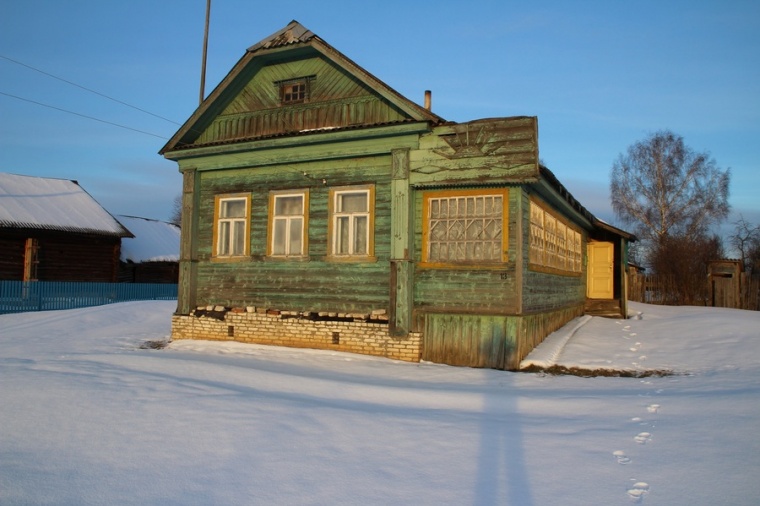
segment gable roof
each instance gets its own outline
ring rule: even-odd
[[[200,136],[236,97],[250,80],[265,66],[301,58],[316,57],[322,58],[332,66],[341,70],[368,89],[377,97],[396,110],[403,119],[394,122],[429,122],[433,124],[445,123],[444,119],[421,106],[404,97],[341,53],[298,22],[294,20],[283,28],[250,47],[226,76],[159,152],[161,154],[202,145],[237,142],[263,137],[257,134],[209,143],[205,141],[197,142]],[[321,129],[295,129],[279,135],[297,135],[313,133]],[[351,124],[329,128],[359,128],[366,125]]]
[[[121,260],[135,263],[150,262],[179,262],[180,240],[180,228],[173,224],[156,220],[130,216],[119,216],[119,221],[126,225],[135,237],[122,240],[121,249]]]
[[[52,230],[119,237],[132,237],[131,233],[73,180],[47,178],[0,173],[0,228]]]

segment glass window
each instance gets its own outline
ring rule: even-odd
[[[250,196],[217,196],[215,210],[217,217],[215,221],[215,234],[216,240],[215,255],[223,257],[244,256],[248,254],[247,242],[250,205]]]
[[[530,206],[531,219],[530,226],[531,245],[529,255],[529,263],[534,266],[546,267],[567,272],[580,273],[582,269],[582,234],[574,229],[540,204],[531,199]]]
[[[505,233],[504,235],[507,190],[471,190],[458,192],[429,192],[425,198],[426,226],[424,234],[424,261],[437,263],[506,262]]]
[[[282,105],[303,103],[309,101],[310,97],[311,84],[316,78],[316,76],[308,76],[274,82],[274,84],[279,87],[280,104]]]
[[[305,252],[306,217],[307,201],[307,193],[275,193],[271,195],[270,204],[271,233],[270,238],[270,256],[303,256]]]
[[[335,189],[331,191],[331,251],[333,256],[344,257],[367,257],[373,255],[371,238],[373,225],[374,187],[360,187],[356,188]]]

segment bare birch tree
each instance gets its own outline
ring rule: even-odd
[[[172,211],[169,222],[177,226],[181,226],[182,208],[182,195],[178,194],[173,200]]]
[[[734,223],[734,232],[729,238],[733,246],[739,251],[743,265],[747,272],[754,273],[760,266],[760,225],[752,225],[740,215],[740,219]]]
[[[727,216],[729,211],[728,197],[729,191],[730,169],[721,170],[708,153],[698,153],[685,145],[682,137],[669,131],[659,131],[630,146],[625,154],[621,154],[614,163],[611,175],[611,196],[613,210],[623,222],[634,227],[634,232],[653,249],[667,236],[696,236],[706,234],[711,225],[722,222]]]

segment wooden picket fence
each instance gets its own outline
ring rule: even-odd
[[[697,303],[701,305],[717,307],[726,307],[751,310],[760,310],[760,277],[751,277],[742,271],[741,275],[731,279],[706,279],[703,293],[696,297]],[[645,274],[637,272],[628,272],[628,300],[653,304],[668,305],[678,305],[679,298],[673,287],[674,283],[665,277],[655,274]]]

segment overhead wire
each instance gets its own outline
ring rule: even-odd
[[[172,120],[138,107],[91,89],[37,68],[4,55],[0,54],[0,58],[4,59],[15,64],[19,65],[70,85],[123,105],[176,125],[181,125],[181,124]]]
[[[103,123],[140,133],[166,140],[166,137],[123,125],[90,116],[72,111],[47,104],[14,95],[1,91],[0,94],[6,96],[19,100],[31,103],[56,110]]]
[[[0,58],[73,86],[128,107],[171,123],[178,125],[182,124],[169,119],[102,93],[91,89],[37,68],[4,55],[0,54]],[[167,140],[167,137],[102,119],[80,113],[59,107],[0,91],[1,95],[55,110],[124,129]],[[326,184],[325,178],[316,178],[303,171],[296,168],[291,164],[285,164],[284,168],[289,171],[300,173],[307,179],[317,182],[321,180],[322,185]],[[233,159],[244,160],[246,159],[236,154],[232,154]]]

